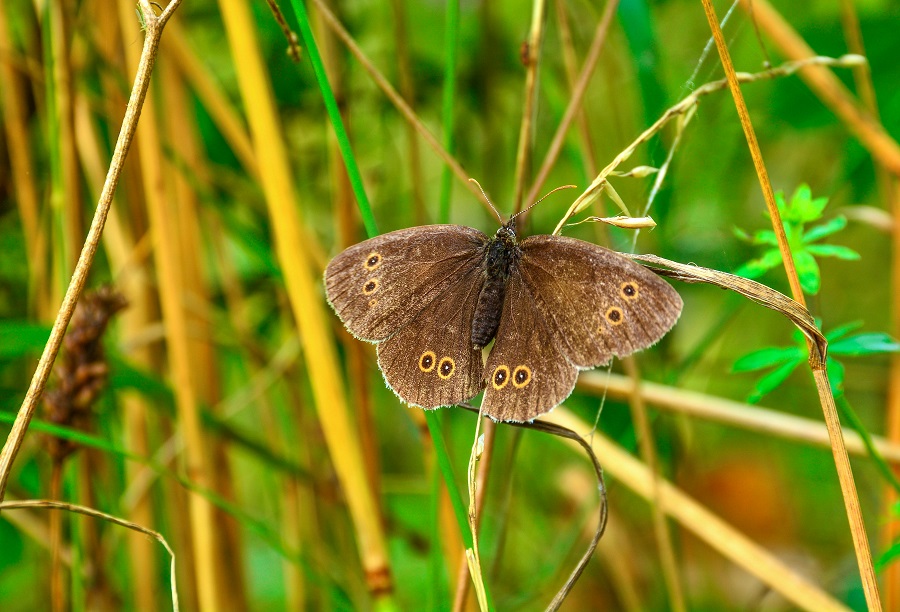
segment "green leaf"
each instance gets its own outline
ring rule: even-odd
[[[830,357],[827,360],[826,367],[829,380],[831,384],[833,394],[836,398],[842,396],[844,391],[843,384],[845,377],[845,369],[842,363]]]
[[[753,392],[748,398],[748,403],[758,403],[762,397],[780,386],[800,363],[800,361],[793,361],[785,364],[759,379],[756,384]]]
[[[840,215],[823,224],[815,226],[805,233],[803,237],[803,242],[810,243],[835,233],[845,228],[847,224],[847,219],[842,215]]]
[[[0,358],[13,358],[41,352],[50,335],[50,327],[21,320],[11,320],[7,321],[0,321]]]
[[[774,230],[760,230],[754,233],[752,240],[752,244],[765,245],[777,247],[778,243]]]
[[[801,251],[794,253],[794,260],[802,289],[807,293],[813,295],[817,294],[820,288],[821,280],[819,267],[812,254],[802,249]]]
[[[735,270],[734,274],[750,279],[757,278],[769,270],[779,265],[782,261],[780,252],[776,249],[770,249],[764,253],[762,257],[747,262]]]
[[[887,565],[900,559],[900,540],[895,542],[879,556],[875,563],[877,572],[880,572],[884,570]]]
[[[790,219],[799,224],[807,223],[816,220],[820,218],[828,202],[828,198],[822,198],[812,199],[810,187],[805,184],[801,184],[795,191],[788,206]]]
[[[855,335],[833,343],[829,344],[829,353],[837,355],[860,356],[881,353],[889,353],[900,352],[900,344],[887,334],[880,332],[875,332]]]
[[[751,236],[744,230],[740,227],[734,226],[732,229],[733,234],[739,239],[746,242],[751,242],[752,240]]]
[[[743,372],[759,370],[779,365],[791,361],[802,361],[805,355],[796,347],[768,347],[749,353],[737,359],[732,367],[732,372]]]
[[[854,321],[834,328],[825,334],[825,336],[829,343],[835,342],[850,332],[863,326],[863,321]]]
[[[861,256],[856,252],[848,247],[840,245],[814,245],[806,246],[807,251],[815,255],[819,256],[836,257],[845,260],[859,260]]]

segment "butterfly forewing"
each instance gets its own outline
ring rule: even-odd
[[[473,348],[471,341],[471,327],[478,295],[484,282],[481,266],[469,268],[454,278],[445,293],[426,306],[417,316],[390,338],[378,344],[378,362],[388,385],[405,402],[426,408],[454,405],[473,398],[483,388],[481,350]]]
[[[325,269],[325,283],[328,300],[349,331],[360,339],[377,342],[387,338],[405,326],[434,300],[481,262],[481,252],[487,238],[482,232],[469,227],[450,225],[437,225],[411,228],[385,234],[350,247],[334,258]]]
[[[530,237],[522,242],[518,271],[561,349],[571,362],[580,368],[593,367],[607,363],[612,355],[622,357],[655,344],[675,323],[682,309],[682,299],[672,287],[648,270],[619,254],[589,243],[567,237],[540,235]]]
[[[484,412],[496,420],[525,422],[532,420],[562,402],[573,391],[578,369],[568,361],[561,351],[562,338],[556,336],[538,308],[534,299],[520,276],[514,273],[509,278],[499,329],[484,370],[486,384],[483,405]]]

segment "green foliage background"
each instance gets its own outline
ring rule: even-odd
[[[236,518],[245,602],[250,609],[276,609],[298,603],[314,609],[368,608],[376,599],[367,591],[345,498],[312,406],[304,355],[298,349],[260,181],[243,167],[204,101],[189,85],[189,117],[200,161],[180,159],[168,142],[162,148],[171,169],[185,177],[198,202],[200,237],[191,255],[201,262],[220,403],[203,406],[204,433],[220,449],[234,487],[217,502]],[[851,248],[860,258],[819,257],[820,287],[808,304],[826,331],[851,323],[871,342],[842,360],[844,397],[868,432],[881,435],[886,426],[892,320],[898,314],[891,234],[869,219],[891,219],[871,155],[795,75],[743,86],[774,188],[791,195],[803,184],[829,204],[811,221],[827,224],[843,213],[850,221],[821,242]],[[831,453],[824,448],[651,409],[662,474],[850,607],[864,606]],[[59,300],[42,309],[40,295],[59,296],[71,270],[55,198],[71,198],[60,191],[58,123],[51,104],[48,18],[24,0],[9,0],[4,8],[11,36],[0,42],[0,60],[14,66],[25,91],[28,137],[41,204],[42,251],[23,230],[8,142],[0,138],[0,428],[4,435],[23,397]],[[479,543],[496,609],[539,609],[549,600],[588,543],[597,491],[584,458],[544,435],[499,426]],[[763,253],[736,233],[772,229],[732,100],[725,90],[703,99],[673,158],[667,179],[650,212],[659,226],[641,233],[635,250],[730,272]],[[597,163],[601,168],[669,107],[702,83],[723,77],[716,53],[702,54],[710,33],[699,2],[624,0],[620,6],[583,104]],[[759,391],[752,371],[774,363],[743,357],[776,346],[790,349],[798,367],[756,399],[769,408],[821,422],[815,387],[795,349],[790,324],[779,315],[707,286],[678,284],[686,305],[678,326],[657,346],[639,356],[644,379],[740,402]],[[363,369],[372,419],[353,411],[358,427],[371,438],[394,584],[393,604],[402,609],[448,609],[456,583],[457,549],[446,558],[440,548],[454,540],[436,527],[439,481],[413,409],[399,405],[369,357]],[[504,213],[510,213],[525,73],[519,54],[531,17],[522,2],[461,2],[452,153]],[[355,211],[350,225],[338,218],[341,164],[331,148],[332,132],[305,48],[299,65],[289,60],[285,39],[264,2],[252,2],[256,28],[288,146],[297,199],[318,271],[341,247],[340,231],[352,224],[357,240],[365,235]],[[424,220],[416,210],[407,123],[340,43],[332,40],[333,82],[379,231],[386,232],[439,218],[441,159],[420,141]],[[81,453],[67,464],[62,497],[126,515],[128,436],[121,415],[122,394],[137,390],[149,407],[151,452],[178,430],[163,338],[156,330],[154,368],[137,367],[115,323],[106,341],[111,366],[108,392],[94,405],[95,422],[84,441],[95,450],[92,472]],[[345,27],[390,82],[398,84],[398,53],[408,53],[416,93],[410,105],[440,141],[447,32],[445,3],[403,2],[409,48],[400,48],[392,3],[343,2],[334,7]],[[624,607],[610,564],[623,564],[638,590],[642,610],[669,609],[647,504],[615,479],[609,483],[611,526],[623,548],[601,547],[570,599],[571,609]],[[114,61],[102,54],[95,21],[103,3],[66,5],[74,92],[89,105],[91,122],[108,157],[120,120],[108,113],[108,78],[125,94],[132,77],[121,65],[125,39]],[[578,61],[582,61],[604,6],[577,0],[549,5],[533,133],[536,170],[572,94],[564,69],[557,4],[566,4]],[[784,603],[677,526],[672,531],[689,609],[742,609],[760,601]],[[6,510],[0,517],[0,600],[8,611],[42,607],[50,568],[46,531],[29,531]],[[882,124],[895,139],[900,130],[899,10],[895,2],[870,0],[856,5]],[[186,1],[174,18],[193,54],[240,115],[242,106],[234,65],[215,1]],[[91,608],[86,593],[105,592],[124,608],[139,606],[122,533],[101,524],[105,584],[69,577],[76,607]],[[776,7],[818,54],[836,57],[848,52],[838,2],[776,2]],[[590,424],[602,405],[599,429],[631,452],[638,452],[627,400],[578,391],[565,404]],[[8,494],[17,498],[47,498],[50,463],[43,451],[40,414],[15,465]],[[860,458],[852,464],[875,557],[890,548],[879,532],[891,511],[884,506],[886,479],[874,463]],[[782,61],[764,34],[762,49],[747,14],[738,9],[724,29],[738,71],[755,72]],[[172,538],[180,509],[167,487],[178,487],[179,464],[143,457],[163,477],[151,487],[157,530]],[[282,478],[299,484],[315,515],[296,551],[278,527],[287,508],[278,488]],[[475,424],[471,414],[452,408],[439,414],[461,491]],[[574,127],[543,191],[564,184],[589,185],[583,142]],[[462,183],[453,179],[450,220],[492,232],[497,223]],[[587,223],[565,229],[565,234],[631,251],[633,232]],[[529,231],[550,233],[574,196],[564,190],[533,209]],[[661,165],[676,134],[670,126],[625,166]],[[632,213],[644,208],[653,178],[613,180]],[[234,328],[222,258],[229,263],[246,298],[242,331]],[[118,191],[123,213],[139,210],[138,165],[131,164]],[[255,379],[254,355],[276,375],[253,401],[244,398]],[[102,249],[91,274],[93,286],[120,280]],[[94,559],[79,518],[64,529],[75,551]],[[79,180],[82,219],[89,219],[98,195],[83,174]],[[268,402],[283,444],[265,438],[258,410]],[[291,599],[283,564],[293,564],[307,587],[300,599]],[[160,552],[149,580],[163,594],[168,587],[168,560]],[[786,294],[790,292],[779,264],[758,279]],[[191,573],[180,568],[179,583],[188,610],[195,604]],[[610,217],[620,211],[604,197],[591,213]],[[347,390],[359,410],[358,382],[347,365]],[[148,229],[146,220],[124,215],[136,238]],[[346,365],[350,342],[331,319]],[[164,45],[157,69],[179,69]],[[282,370],[271,365],[279,350],[291,356]],[[851,71],[837,68],[836,75],[854,89]],[[160,84],[150,91],[165,114]],[[33,512],[31,519],[46,526],[47,513]]]

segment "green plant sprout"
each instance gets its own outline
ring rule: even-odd
[[[796,342],[793,346],[783,347],[767,347],[747,354],[739,358],[733,365],[732,372],[749,372],[775,368],[758,380],[747,401],[751,403],[755,403],[782,384],[798,365],[806,361],[808,357],[805,338],[798,329],[793,335]],[[850,336],[848,334],[862,326],[862,322],[857,321],[840,326],[825,334],[828,344],[827,370],[836,398],[843,395],[844,365],[835,356],[854,357],[885,353],[900,352],[900,344],[886,333],[878,332],[861,333]]]
[[[827,198],[812,198],[809,186],[802,183],[795,191],[789,203],[781,190],[775,193],[776,203],[781,214],[786,234],[803,291],[811,295],[817,294],[821,285],[821,276],[816,257],[835,257],[846,260],[859,260],[859,254],[846,246],[815,243],[820,240],[844,229],[847,224],[846,218],[840,215],[824,223],[805,230],[805,225],[821,219],[828,202]],[[775,232],[771,230],[760,230],[751,235],[739,228],[735,228],[735,236],[752,244],[768,247],[759,258],[747,261],[733,273],[754,280],[770,269],[782,266],[782,255],[778,248]]]

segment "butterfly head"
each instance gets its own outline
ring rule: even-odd
[[[516,245],[517,241],[515,230],[515,224],[513,219],[510,219],[507,223],[503,224],[497,231],[494,239],[509,249]]]

